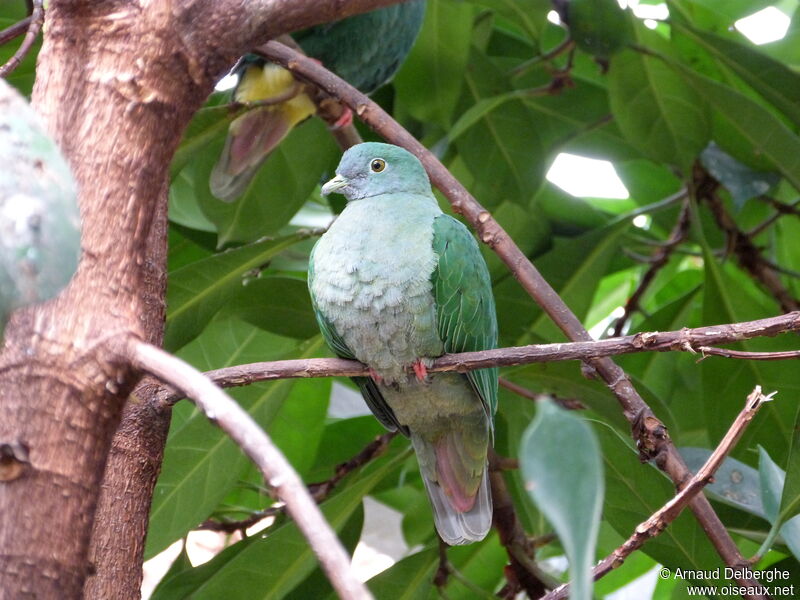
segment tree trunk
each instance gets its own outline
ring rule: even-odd
[[[128,335],[143,336],[142,317],[153,303],[144,292],[154,272],[147,262],[148,240],[167,189],[168,165],[185,124],[210,90],[214,77],[205,75],[200,83],[190,80],[186,55],[157,37],[159,32],[131,4],[112,14],[93,13],[94,7],[52,3],[47,13],[45,41],[40,54],[33,103],[70,163],[79,186],[83,227],[81,264],[73,281],[57,299],[43,306],[16,314],[6,330],[6,347],[0,358],[0,447],[17,450],[10,460],[18,460],[23,468],[20,476],[0,482],[1,545],[0,586],[3,597],[80,598],[88,570],[87,553],[99,487],[111,438],[117,426],[125,398],[138,379],[123,357],[114,354],[115,340]],[[162,220],[158,235],[163,246],[166,231]],[[134,43],[137,58],[130,60]]]
[[[241,53],[281,33],[389,4],[398,0],[340,0],[328,4],[309,0],[174,0],[170,2],[121,2],[117,0],[51,0],[47,5],[44,42],[38,60],[33,103],[73,169],[78,185],[83,232],[81,266],[70,284],[54,301],[14,313],[7,327],[0,366],[0,598],[80,598],[87,574],[90,535],[106,459],[126,398],[139,378],[117,350],[128,335],[158,341],[162,327],[166,231],[165,212],[170,162],[185,127],[223,73]],[[96,529],[92,555],[102,572],[88,590],[97,597],[136,597],[147,511],[169,421],[132,406],[115,444],[113,475],[107,477],[104,517]],[[118,596],[115,577],[126,570],[126,594]]]

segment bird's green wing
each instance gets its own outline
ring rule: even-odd
[[[352,377],[353,382],[358,386],[365,401],[370,409],[382,425],[391,431],[400,430],[404,435],[408,435],[408,430],[399,424],[393,412],[386,402],[374,381],[369,377]],[[353,360],[357,360],[355,356],[333,325],[319,309],[314,295],[312,286],[314,275],[314,256],[315,246],[310,255],[308,270],[308,281],[309,291],[315,316],[323,337],[328,345],[338,357]]]
[[[438,257],[438,264],[432,275],[433,290],[437,308],[438,331],[447,353],[475,351],[495,348],[497,343],[497,326],[495,306],[488,270],[475,239],[466,227],[455,219],[447,215],[440,215],[434,219],[433,248]],[[472,385],[479,394],[491,418],[497,408],[497,393],[498,371],[496,367],[471,371],[467,375]]]

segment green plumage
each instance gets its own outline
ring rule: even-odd
[[[406,57],[421,27],[425,11],[425,0],[413,0],[351,17],[331,23],[320,25],[295,33],[293,37],[308,55],[319,60],[329,69],[363,92],[369,94],[392,78]]]
[[[399,430],[412,439],[441,538],[452,545],[483,539],[491,523],[491,504],[486,467],[497,395],[497,369],[484,369],[467,374],[439,373],[423,378],[424,367],[446,352],[460,352],[494,348],[498,334],[489,274],[474,238],[460,222],[440,212],[424,170],[415,157],[393,145],[370,143],[357,145],[346,152],[337,170],[337,177],[322,188],[324,192],[341,189],[350,202],[314,248],[309,263],[309,288],[320,328],[328,344],[339,356],[358,359],[372,368],[372,378],[354,378],[371,410],[386,428]]]

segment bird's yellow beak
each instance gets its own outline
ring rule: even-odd
[[[350,183],[349,180],[341,175],[337,174],[336,176],[327,182],[322,186],[321,191],[322,195],[327,195],[331,193],[336,192],[347,186]]]

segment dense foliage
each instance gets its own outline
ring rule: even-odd
[[[763,0],[674,0],[667,3],[670,18],[651,29],[640,19],[601,0],[574,0],[569,15],[578,48],[555,53],[570,33],[546,19],[553,7],[548,0],[429,0],[425,26],[409,58],[393,82],[373,95],[402,125],[434,151],[506,229],[586,326],[606,336],[651,265],[647,258],[666,254],[623,331],[660,331],[756,319],[798,308],[800,293],[800,220],[795,206],[800,188],[800,26],[795,18],[783,40],[757,47],[733,28],[734,22],[771,4]],[[207,183],[232,116],[227,92],[217,92],[194,119],[173,162],[166,347],[204,371],[248,362],[330,356],[317,330],[306,289],[307,255],[319,232],[343,206],[319,195],[319,184],[331,175],[341,153],[320,119],[307,120],[275,151],[241,200],[226,205],[211,196]],[[748,429],[708,494],[745,557],[755,554],[781,507],[784,521],[800,512],[799,370],[795,363],[734,360],[670,352],[623,356],[617,360],[695,468],[721,439],[755,384],[779,393]],[[161,476],[154,496],[146,554],[150,558],[206,520],[241,519],[272,504],[258,473],[228,438],[185,401],[176,406]],[[577,401],[602,450],[605,494],[594,561],[606,555],[674,494],[672,483],[653,465],[641,464],[617,401],[602,382],[585,378],[577,361],[503,368],[501,376],[531,391]],[[349,549],[358,542],[363,518],[362,499],[367,494],[403,513],[403,534],[408,545],[423,548],[368,582],[377,598],[435,597],[434,577],[439,559],[430,510],[407,440],[395,437],[386,453],[343,477],[321,506]],[[265,533],[236,542],[208,563],[193,569],[185,554],[178,558],[156,593],[156,598],[317,598],[333,595],[308,546],[290,521],[281,515]],[[328,413],[333,381],[324,379],[265,382],[230,391],[269,433],[308,483],[325,481],[383,431],[373,417],[332,418]],[[715,569],[723,562],[688,511],[594,588],[597,595],[610,593],[660,564],[673,569]],[[564,337],[488,248],[483,248],[493,277],[502,346],[564,341]],[[506,551],[493,532],[484,542],[451,550],[448,557],[459,574],[444,585],[448,599],[490,596],[505,584]],[[612,161],[631,196],[621,200],[572,197],[544,178],[560,151]],[[566,448],[521,444],[538,404],[502,389],[496,421],[495,448],[504,457],[536,452],[555,474],[574,462]],[[760,565],[779,564],[800,586],[800,519],[788,522]],[[505,473],[517,512],[529,536],[542,536],[554,531],[525,490],[521,471]],[[794,334],[731,345],[743,350],[774,351],[796,348]],[[685,597],[688,582],[670,578],[658,581],[655,598]],[[26,94],[30,91],[34,65],[30,57],[9,80]],[[563,555],[566,540],[537,549],[538,559]],[[689,218],[684,236],[662,252],[682,216]],[[16,7],[2,6],[0,26],[17,21]],[[796,0],[780,4],[787,13],[796,10]],[[364,139],[376,137],[360,126]]]

